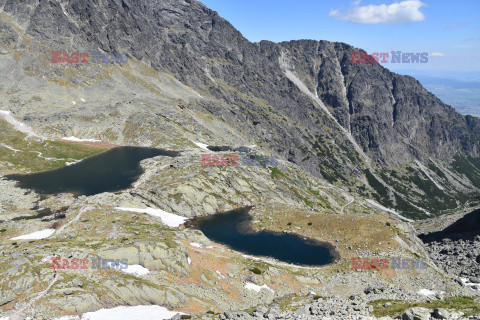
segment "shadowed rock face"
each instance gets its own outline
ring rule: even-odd
[[[443,230],[419,235],[423,241],[431,259],[439,266],[449,272],[465,278],[469,279],[469,282],[475,283],[475,289],[480,289],[480,273],[479,269],[480,261],[480,210],[474,210],[447,226]]]
[[[480,210],[476,210],[467,214],[442,230],[434,232],[427,234],[423,234],[419,236],[424,242],[441,241],[445,239],[456,240],[472,240],[480,235]]]
[[[331,109],[336,118],[343,127],[350,131],[362,148],[381,164],[402,163],[416,159],[426,160],[429,156],[441,159],[450,159],[453,154],[460,153],[472,156],[478,156],[478,143],[474,142],[480,132],[478,119],[457,114],[451,107],[444,104],[421,86],[419,82],[408,76],[397,75],[377,64],[365,64],[351,63],[351,52],[356,49],[346,44],[303,40],[283,43],[279,44],[287,53],[297,74],[302,75],[311,92],[318,94],[319,98]]]
[[[457,156],[468,159],[479,156],[480,120],[473,117],[460,115],[426,90],[413,78],[394,74],[378,64],[351,64],[351,51],[356,49],[348,44],[308,40],[274,43],[267,41],[251,44],[231,24],[197,1],[106,0],[50,1],[30,0],[19,6],[15,0],[2,0],[0,6],[30,36],[50,49],[73,51],[102,50],[106,52],[125,52],[163,72],[167,72],[184,84],[200,93],[203,98],[196,101],[196,107],[205,109],[254,140],[263,142],[275,153],[287,160],[298,164],[316,176],[322,176],[332,182],[353,185],[351,178],[365,182],[365,170],[370,167],[359,152],[363,151],[384,174],[377,187],[369,180],[373,197],[386,206],[419,216],[424,215],[423,211],[403,203],[412,203],[433,213],[465,204],[464,194],[477,195],[479,185],[469,176],[457,171],[445,173]],[[7,24],[2,24],[2,41],[19,45],[19,34]],[[392,172],[410,165],[414,170],[406,174],[401,170],[392,177]],[[416,159],[429,168],[428,175],[417,165],[412,165]],[[423,181],[431,184],[431,179],[445,190],[423,185]],[[436,199],[435,204],[422,202],[425,197]],[[326,110],[320,106],[317,97],[324,103]],[[461,179],[462,186],[455,185]]]

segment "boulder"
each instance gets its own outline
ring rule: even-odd
[[[448,319],[450,315],[448,311],[446,309],[440,308],[436,308],[433,313],[433,316],[437,319]]]
[[[402,320],[430,320],[431,310],[421,307],[415,307],[410,309],[406,310],[402,316]]]
[[[475,283],[480,283],[480,278],[476,277],[471,277],[469,278],[470,282]]]

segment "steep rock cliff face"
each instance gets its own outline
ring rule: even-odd
[[[295,163],[314,175],[335,183],[348,186],[350,191],[363,197],[372,198],[407,215],[419,217],[456,209],[466,204],[479,202],[480,174],[479,160],[480,121],[476,118],[460,115],[426,90],[413,78],[394,74],[378,64],[357,64],[351,62],[351,51],[357,49],[347,44],[308,40],[274,43],[267,41],[250,43],[228,22],[196,0],[165,1],[133,0],[22,1],[0,0],[0,38],[4,56],[1,69],[10,75],[0,80],[3,107],[13,110],[53,135],[54,130],[66,133],[82,118],[108,113],[112,116],[107,123],[90,123],[88,131],[108,137],[112,142],[139,144],[138,139],[129,139],[126,133],[134,130],[179,138],[187,126],[192,126],[189,132],[220,137],[223,143],[236,144],[240,140],[255,141],[278,156]],[[112,71],[103,66],[59,66],[37,61],[47,59],[51,50],[86,52],[97,49],[108,53],[127,52],[131,60],[147,64],[149,75],[163,74],[157,89],[137,76],[147,70],[132,64],[118,66]],[[70,90],[97,90],[111,100],[99,99],[84,108],[57,108],[49,113],[28,103],[18,104],[22,100],[30,101],[34,93],[32,88],[18,83],[27,77],[41,81],[48,78],[48,90],[70,94]],[[190,112],[201,112],[216,117],[222,124],[214,130],[201,125],[200,119],[177,109],[180,104]],[[154,129],[144,130],[145,118],[154,123]],[[181,119],[175,130],[170,127],[171,119]],[[143,143],[158,144],[150,135]],[[144,89],[140,94],[127,80]],[[47,86],[38,84],[35,95]],[[112,90],[120,91],[126,95],[117,94],[108,94]],[[146,113],[155,109],[153,118]],[[17,65],[17,69],[11,67],[13,60]]]
[[[422,87],[420,83],[411,77],[397,75],[377,64],[360,64],[351,62],[351,52],[358,49],[342,43],[331,43],[323,41],[293,41],[281,44],[294,58],[296,68],[303,74],[312,91],[332,109],[339,122],[350,131],[366,152],[371,152],[375,159],[386,164],[391,163],[400,163],[414,159],[425,159],[430,156],[435,158],[451,160],[454,154],[460,153],[472,156],[478,156],[478,133],[479,123],[477,118],[461,116]]]

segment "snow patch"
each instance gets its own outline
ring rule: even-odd
[[[81,98],[80,100],[83,102],[85,102],[85,99]]]
[[[259,286],[253,283],[249,282],[247,282],[245,286],[246,289],[254,291],[259,292],[262,290],[260,289],[265,289],[271,291],[273,294],[274,292],[274,290],[270,288],[266,285],[264,284],[263,286]]]
[[[471,289],[475,289],[480,290],[480,288],[478,288],[478,284],[470,282],[469,279],[465,278],[460,278],[460,279],[464,286],[468,287],[472,287]],[[476,287],[473,287],[474,285]]]
[[[55,231],[55,229],[46,229],[44,230],[43,230],[35,232],[25,235],[12,238],[9,240],[37,240],[47,238],[52,235]]]
[[[190,265],[192,261],[191,260],[189,256],[187,259],[188,264]]]
[[[81,320],[116,320],[120,319],[125,320],[161,320],[170,319],[178,314],[184,314],[179,312],[171,311],[163,307],[158,306],[154,305],[150,306],[120,306],[115,308],[109,309],[101,309],[94,312],[90,312],[83,314]]]
[[[140,213],[145,213],[156,217],[160,217],[163,223],[169,226],[170,227],[178,227],[186,221],[189,219],[181,216],[166,212],[160,209],[146,208],[147,209],[127,208],[119,207],[115,207],[115,209],[123,211],[128,211]]]
[[[213,246],[209,246],[194,242],[193,242],[189,244],[195,247],[204,249],[205,248],[209,249],[213,249]]]
[[[138,276],[142,276],[150,273],[150,270],[140,265],[127,265],[126,269],[117,268],[120,266],[116,263],[118,262],[108,262],[107,265],[110,269],[113,269],[120,270],[126,273],[131,274]]]
[[[216,270],[217,276],[218,274],[219,279],[224,279],[227,278],[223,275],[222,275],[220,271]]]
[[[46,140],[46,138],[38,135],[34,133],[33,129],[25,124],[17,120],[11,115],[10,111],[6,111],[0,110],[0,116],[1,116],[9,123],[14,126],[15,129],[30,136],[36,137],[42,139],[42,140]]]
[[[417,293],[425,296],[435,295],[436,293],[437,292],[427,289],[422,289],[417,292]]]
[[[73,136],[69,136],[71,137],[65,137],[61,139],[64,140],[78,142],[102,142],[101,140],[91,139],[83,139],[77,138]]]
[[[122,271],[129,274],[133,274],[139,276],[145,275],[150,273],[150,270],[140,265],[128,265],[129,266],[125,269],[122,269]]]
[[[75,105],[76,105],[76,101],[72,101],[72,104]]]
[[[211,151],[207,148],[209,146],[206,144],[193,141],[194,143],[195,144],[199,147],[205,150]]]

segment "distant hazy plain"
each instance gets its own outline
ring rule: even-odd
[[[460,113],[466,115],[471,115],[480,117],[480,72],[473,72],[431,71],[405,70],[397,73],[409,75],[420,81],[425,88],[434,94],[444,102],[452,106]]]

